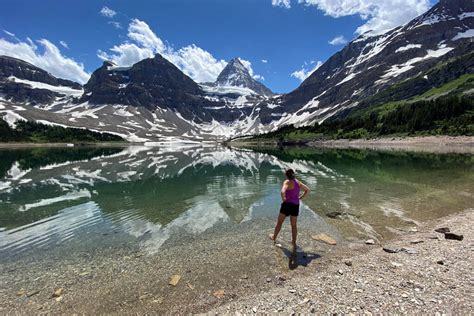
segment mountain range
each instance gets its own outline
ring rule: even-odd
[[[442,0],[425,14],[378,37],[363,33],[332,56],[294,90],[288,94],[278,95],[253,78],[241,59],[235,58],[230,61],[214,82],[198,84],[169,61],[159,55],[140,61],[130,67],[118,67],[110,62],[104,62],[102,66],[93,72],[88,82],[84,85],[55,77],[43,70],[24,61],[0,55],[0,116],[13,127],[18,120],[27,120],[45,124],[84,128],[119,135],[133,142],[155,142],[179,140],[196,141],[217,141],[239,136],[258,134],[276,130],[286,125],[303,126],[319,124],[330,118],[344,116],[352,109],[371,106],[377,102],[389,102],[420,95],[473,72],[474,2],[469,0]],[[465,88],[461,93],[472,97],[474,90]],[[404,86],[391,95],[386,94],[399,86]],[[451,93],[444,90],[442,94],[429,96],[434,98]]]

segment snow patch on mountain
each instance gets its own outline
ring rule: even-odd
[[[470,29],[463,32],[460,32],[451,40],[456,41],[463,38],[469,38],[474,37],[474,29]]]
[[[411,49],[420,48],[423,46],[419,44],[409,44],[407,45],[399,48],[394,52],[396,53],[406,51]]]
[[[81,89],[74,89],[70,87],[62,86],[58,86],[50,85],[45,83],[33,81],[22,79],[17,78],[13,76],[11,76],[7,78],[8,80],[16,83],[20,83],[29,85],[32,89],[44,89],[59,93],[60,94],[68,96],[79,97],[83,94],[83,90]]]
[[[467,18],[471,18],[474,17],[474,12],[465,12],[459,15],[458,16],[459,19],[462,20]]]
[[[427,50],[426,56],[413,58],[402,64],[393,65],[383,76],[382,74],[381,80],[378,80],[377,83],[381,83],[386,82],[387,79],[399,76],[401,74],[410,70],[414,68],[416,63],[418,63],[429,58],[437,58],[443,56],[455,48],[446,47],[436,50]]]
[[[26,121],[28,120],[15,112],[11,110],[6,110],[4,111],[3,112],[3,120],[12,128],[16,128],[16,122],[19,121]]]

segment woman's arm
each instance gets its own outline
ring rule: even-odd
[[[281,191],[281,197],[283,202],[285,202],[286,199],[286,195],[285,195],[287,188],[288,190],[288,185],[289,181],[287,180],[286,179],[283,183],[283,185]]]
[[[307,186],[303,183],[298,180],[298,183],[301,189],[303,189],[304,192],[303,193],[299,198],[301,200],[311,191],[308,186]]]

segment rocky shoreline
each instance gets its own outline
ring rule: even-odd
[[[349,148],[362,149],[364,148],[378,150],[400,150],[421,151],[441,153],[474,153],[474,137],[470,136],[430,136],[420,137],[384,137],[369,139],[360,139],[316,140],[300,143],[285,144],[284,146],[302,146],[322,148]],[[229,146],[242,147],[279,146],[278,142],[273,140],[255,140],[241,141],[238,140],[229,142]]]
[[[472,226],[474,219],[474,213],[472,209],[459,214],[422,224],[416,231],[409,233],[397,240],[383,245],[373,244],[368,252],[351,256],[349,254],[332,256],[328,261],[321,260],[312,265],[312,272],[278,283],[274,289],[266,293],[251,293],[245,297],[212,310],[208,314],[235,313],[239,314],[268,313],[276,313],[361,314],[369,315],[382,313],[397,314],[470,314],[474,309],[474,280],[472,269],[474,245],[472,241],[474,234]],[[447,239],[451,236],[434,231],[446,227],[457,236],[462,235],[464,240]]]

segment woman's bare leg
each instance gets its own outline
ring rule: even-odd
[[[290,220],[292,232],[292,242],[294,250],[295,251],[296,251],[296,247],[297,233],[297,216],[290,216]]]
[[[279,213],[278,220],[277,218],[277,223],[275,227],[274,232],[271,236],[270,234],[270,238],[275,242],[278,235],[281,229],[282,225],[286,218],[286,217],[283,213]]]

